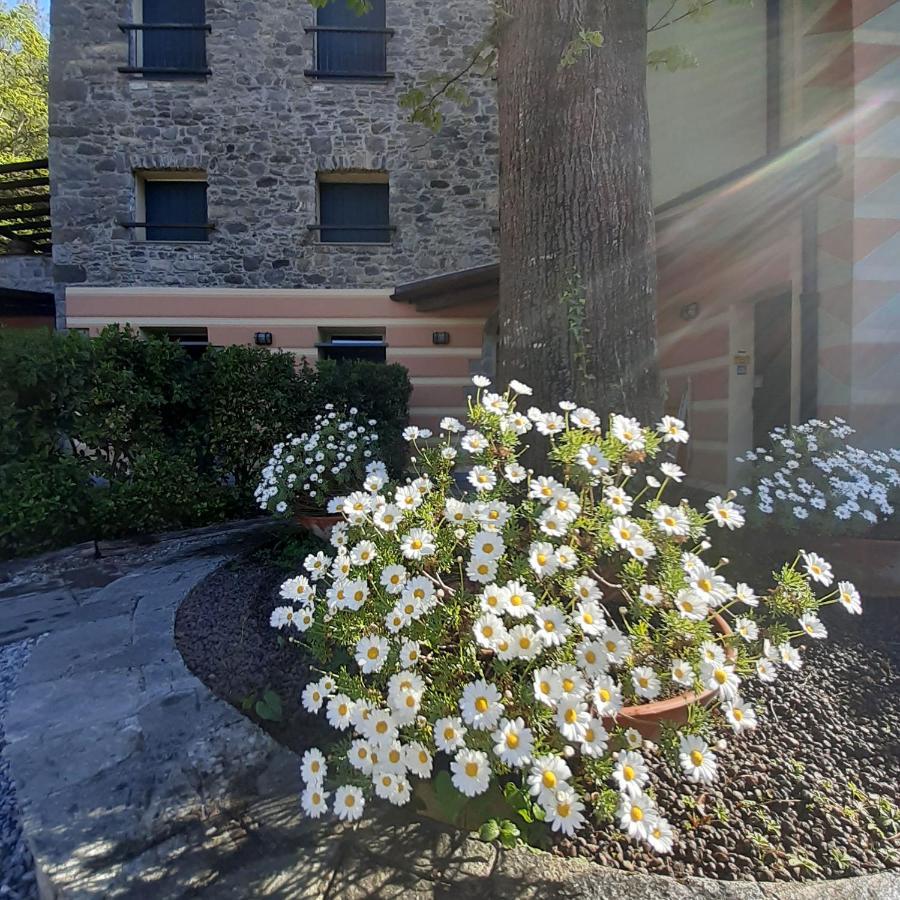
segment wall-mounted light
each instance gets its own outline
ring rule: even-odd
[[[679,314],[682,319],[686,321],[690,321],[698,317],[700,310],[699,303],[695,302],[692,302],[681,307]]]
[[[449,332],[443,331],[433,332],[432,339],[434,345],[446,345],[450,343],[450,336]]]
[[[255,344],[261,346],[270,346],[273,342],[273,334],[270,332],[257,332],[255,335]]]

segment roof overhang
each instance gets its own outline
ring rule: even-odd
[[[740,238],[742,246],[800,211],[804,205],[840,177],[836,146],[805,141],[726,175],[662,205],[655,210],[657,254],[659,265],[700,246],[720,246]],[[399,285],[391,296],[394,301],[412,304],[422,312],[480,302],[495,301],[499,295],[499,264],[495,263]]]

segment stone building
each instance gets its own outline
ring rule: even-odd
[[[269,0],[54,0],[52,7],[51,180],[54,258],[61,325],[93,331],[112,321],[163,333],[192,344],[263,341],[309,358],[355,355],[401,362],[411,370],[413,419],[426,425],[462,409],[469,373],[490,366],[496,341],[497,129],[493,82],[487,76],[466,79],[471,105],[449,117],[436,136],[409,122],[398,100],[424,73],[450,71],[483,34],[490,8],[483,0],[377,0],[361,19],[336,2],[317,13],[306,1],[287,6]],[[769,0],[749,6],[724,4],[700,25],[687,20],[650,36],[651,50],[683,44],[698,57],[696,70],[648,73],[660,279],[659,336],[669,406],[687,418],[696,439],[687,464],[697,484],[718,488],[733,476],[732,458],[776,423],[841,412],[866,428],[872,441],[885,439],[885,417],[897,416],[897,367],[889,362],[900,336],[898,251],[900,144],[896,139],[900,7],[883,0],[839,0],[822,4]],[[670,5],[652,0],[651,23]]]

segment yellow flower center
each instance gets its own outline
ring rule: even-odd
[[[479,769],[477,763],[473,762],[468,762],[465,766],[465,772],[468,777],[473,778],[477,776]]]
[[[455,730],[450,727],[444,729],[444,738],[446,742],[449,742],[455,739]]]
[[[670,516],[664,517],[664,524],[670,527],[674,527],[676,523],[675,519]]]
[[[543,627],[545,631],[550,632],[555,631],[555,627],[554,623],[550,620],[545,620]]]
[[[690,759],[694,766],[700,766],[703,762],[703,757],[702,753],[698,750],[693,750],[690,754]]]
[[[485,543],[482,547],[482,551],[487,554],[494,552],[494,545],[490,543]]]
[[[595,739],[595,732],[590,728],[586,728],[584,736],[584,741],[591,744]]]
[[[489,703],[487,699],[483,697],[478,697],[475,701],[474,705],[476,710],[480,713],[483,713],[487,711],[489,707]]]
[[[368,659],[373,660],[377,659],[379,655],[379,651],[377,647],[371,647],[367,652]]]
[[[556,505],[557,509],[561,511],[567,510],[569,506],[568,502],[564,499],[558,499]]]
[[[361,760],[365,760],[368,754],[365,748],[361,747],[357,750],[358,754],[358,758]]]
[[[422,541],[418,539],[411,540],[411,548],[415,550],[419,550],[423,547]]]
[[[426,765],[428,761],[428,754],[424,750],[419,751],[418,758],[421,765]]]
[[[547,560],[547,556],[543,553],[539,553],[536,557],[538,564],[542,566],[546,564]]]
[[[415,606],[412,604],[407,604],[404,608],[405,614],[411,616],[415,610]]]
[[[311,797],[312,804],[318,806],[321,802],[321,796],[318,792],[314,792]]]
[[[577,720],[577,711],[573,708],[569,708],[565,713],[564,720],[569,724],[574,724]]]
[[[519,640],[519,645],[522,650],[526,650],[530,648],[531,644],[531,640],[526,636],[522,635]]]
[[[311,764],[310,768],[311,772],[316,773],[320,770],[320,765],[317,761],[313,761]]]
[[[390,582],[392,585],[396,585],[400,583],[400,576],[397,574],[395,574],[390,577]]]
[[[354,795],[350,794],[345,797],[345,804],[348,808],[352,808],[355,804],[356,800]]]
[[[388,757],[391,763],[395,764],[400,761],[400,753],[397,749],[393,749],[389,752]]]
[[[694,608],[690,601],[684,600],[682,604],[682,608],[684,612],[688,612],[688,613],[692,612]]]
[[[357,590],[354,595],[354,600],[357,602],[362,602],[364,595],[363,591]]]
[[[563,689],[566,693],[570,693],[573,689],[575,685],[574,680],[567,678],[562,680],[562,685]]]
[[[626,529],[620,529],[619,533],[622,540],[630,540],[631,536],[630,530]]]
[[[382,782],[383,786],[388,787],[391,785],[392,779],[390,775],[384,775],[382,778]]]
[[[553,789],[557,783],[557,779],[555,775],[552,771],[544,771],[542,778],[542,782],[545,787],[549,789]]]
[[[649,683],[649,679],[645,676],[640,676],[638,680],[640,687],[647,689]]]
[[[600,699],[605,703],[611,699],[611,695],[608,689],[604,688],[600,688],[598,692]]]
[[[640,807],[634,806],[631,809],[630,816],[633,822],[639,822],[643,820],[644,816],[643,810]]]
[[[568,816],[570,812],[571,808],[570,804],[566,803],[559,803],[557,806],[557,816],[564,818]]]
[[[346,704],[340,704],[338,711],[340,716],[344,716],[348,714],[348,708]]]
[[[517,594],[513,594],[510,599],[510,606],[518,607],[522,605],[523,601],[522,597]]]
[[[405,703],[408,708],[413,708],[416,702],[414,696],[408,695],[406,698]]]
[[[587,650],[584,655],[585,661],[589,664],[593,665],[596,661],[596,654],[591,650]]]
[[[425,593],[423,589],[417,588],[413,593],[414,598],[419,600],[424,599]]]
[[[545,695],[549,695],[551,690],[550,684],[546,681],[541,681],[539,685],[540,692]]]
[[[614,653],[617,647],[616,642],[609,640],[605,642],[605,646],[608,653]]]
[[[499,517],[499,512],[495,510],[491,510],[488,515],[489,520],[497,520]]]
[[[588,612],[583,612],[582,617],[583,623],[588,625],[593,624],[594,620],[592,614]]]
[[[705,592],[709,592],[712,588],[712,584],[709,579],[704,578],[698,581],[698,587]]]
[[[478,564],[477,570],[478,574],[482,575],[486,575],[490,571],[490,567],[484,563]]]
[[[375,727],[376,732],[380,734],[385,734],[388,730],[388,723],[382,720],[377,723]]]
[[[517,734],[513,733],[506,734],[505,742],[508,748],[514,749],[518,747],[520,740]]]
[[[739,722],[743,719],[744,715],[742,711],[738,709],[734,709],[732,712],[734,719]]]
[[[628,781],[632,781],[634,779],[635,775],[634,769],[631,766],[627,765],[623,769],[623,776],[624,780]]]
[[[482,635],[486,638],[492,638],[494,631],[493,627],[489,625],[485,625],[482,629]]]

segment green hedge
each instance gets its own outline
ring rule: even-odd
[[[381,436],[390,463],[400,459],[400,433],[406,422],[411,388],[405,368],[367,363],[296,365],[292,355],[239,345],[208,352],[194,362],[177,343],[111,327],[92,340],[77,334],[0,330],[0,556],[22,555],[79,541],[198,525],[256,512],[252,491],[273,444],[304,429],[323,402],[356,406],[383,424]]]

